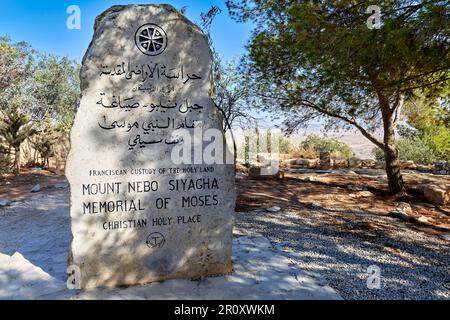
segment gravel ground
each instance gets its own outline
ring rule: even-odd
[[[296,252],[302,268],[319,274],[325,278],[330,286],[340,293],[344,299],[450,299],[450,241],[414,229],[414,227],[387,216],[373,215],[362,212],[345,212],[322,209],[299,208],[273,213],[261,210],[244,213],[240,212],[236,213],[235,234],[259,234],[268,238],[272,243]],[[380,271],[380,288],[368,288],[369,275],[372,275],[377,266]],[[371,283],[371,287],[376,286],[376,281]]]

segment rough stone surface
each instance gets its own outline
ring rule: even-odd
[[[404,213],[408,215],[412,215],[413,212],[412,211],[411,205],[405,202],[398,202],[400,203],[396,203],[396,210]]]
[[[318,160],[316,159],[296,159],[294,164],[298,165],[305,168],[314,168],[317,166],[318,162]]]
[[[358,158],[354,157],[350,158],[349,159],[349,168],[360,168],[362,164],[362,160]]]
[[[419,188],[423,193],[427,200],[433,203],[440,205],[445,205],[450,202],[450,190],[447,190],[439,186],[431,184],[425,184],[420,186],[419,187]]]
[[[58,183],[53,186],[57,189],[65,189],[69,187],[70,186],[66,183]]]
[[[436,162],[435,161],[434,169],[434,173],[443,175],[450,174],[450,162],[446,162],[446,161],[441,160]]]
[[[80,75],[82,96],[71,134],[71,147],[66,170],[71,192],[72,243],[69,264],[81,268],[81,288],[108,287],[146,283],[172,278],[189,278],[228,273],[232,270],[231,256],[232,230],[235,198],[233,165],[218,164],[222,159],[207,165],[202,155],[207,154],[208,143],[192,136],[198,131],[200,135],[210,129],[223,137],[221,115],[212,103],[212,55],[206,38],[198,27],[189,21],[170,5],[131,5],[112,7],[96,18],[94,36],[84,57]],[[173,153],[183,157],[183,164],[174,164]]]
[[[336,168],[348,168],[348,159],[334,159],[333,167]]]
[[[281,210],[282,209],[278,206],[275,206],[265,209],[270,212],[277,212]]]
[[[347,189],[349,190],[356,191],[366,191],[367,189],[367,187],[363,185],[347,185]]]
[[[362,159],[361,165],[362,167],[367,168],[374,168],[376,165],[376,161],[372,159],[364,159],[363,161]]]
[[[403,169],[409,169],[411,170],[416,169],[417,165],[413,161],[407,160],[409,161],[400,161],[400,168]]]

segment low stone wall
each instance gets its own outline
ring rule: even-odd
[[[378,161],[371,159],[361,159],[356,157],[346,158],[331,158],[328,153],[321,153],[320,158],[312,159],[289,159],[282,161],[282,165],[291,168],[314,169],[328,170],[335,169],[385,169],[385,161]],[[431,173],[445,175],[450,175],[450,162],[440,161],[437,162],[433,165],[426,165],[416,164],[412,161],[405,161],[401,160],[400,165],[401,169],[406,170],[415,170],[426,173]]]
[[[450,162],[442,161],[437,161],[434,166],[434,172],[435,174],[448,175],[450,174]]]

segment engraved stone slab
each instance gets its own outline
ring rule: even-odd
[[[72,241],[69,262],[72,282],[82,288],[105,287],[146,283],[172,278],[194,278],[231,272],[232,227],[235,201],[234,168],[223,137],[221,116],[211,100],[212,86],[212,56],[207,40],[198,27],[189,21],[172,7],[167,5],[132,5],[112,7],[97,17],[92,41],[84,57],[81,73],[82,98],[71,133],[71,148],[65,172],[70,183]]]

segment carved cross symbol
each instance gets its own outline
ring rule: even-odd
[[[165,31],[160,27],[154,24],[145,24],[138,29],[136,33],[135,40],[137,47],[145,54],[154,56],[159,54],[163,52],[167,45],[167,37]]]

